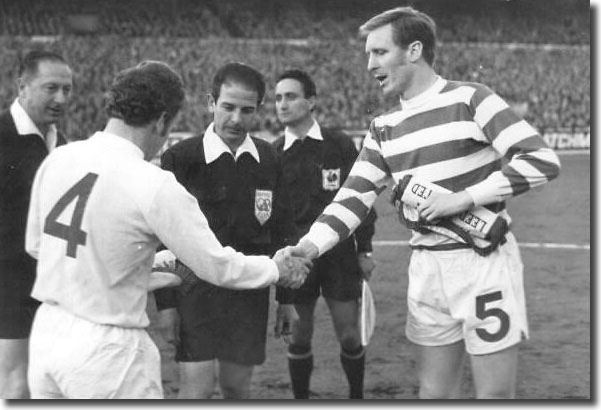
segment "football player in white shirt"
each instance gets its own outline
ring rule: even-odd
[[[30,346],[31,354],[28,377],[32,398],[113,399],[139,399],[162,398],[159,352],[144,328],[150,323],[145,310],[151,269],[157,246],[162,243],[201,278],[219,286],[234,288],[257,288],[275,284],[297,288],[304,281],[310,262],[300,258],[285,262],[282,251],[271,259],[266,256],[246,256],[220,244],[211,231],[195,199],[176,180],[170,172],[164,171],[148,162],[165,142],[174,119],[185,99],[181,77],[163,62],[146,61],[117,75],[108,93],[106,107],[109,120],[104,130],[85,141],[76,142],[56,150],[43,162],[34,181],[27,228],[26,251],[38,260],[37,276],[31,296],[42,302],[34,320]]]

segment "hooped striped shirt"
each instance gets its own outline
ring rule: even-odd
[[[380,193],[392,182],[396,184],[406,175],[413,175],[423,180],[432,182],[456,193],[466,189],[476,206],[483,205],[510,221],[504,201],[558,177],[560,166],[558,157],[532,126],[518,116],[504,100],[487,87],[479,83],[448,81],[438,76],[434,85],[418,96],[401,102],[400,106],[374,119],[364,140],[363,148],[346,181],[330,205],[324,209],[305,237],[318,247],[320,255],[351,234],[366,215]],[[410,245],[429,247],[452,243],[452,239],[436,233],[425,234],[414,232]]]

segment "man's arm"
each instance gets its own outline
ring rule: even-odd
[[[372,125],[364,140],[363,148],[353,166],[348,177],[330,205],[327,206],[311,227],[308,233],[302,238],[300,242],[310,242],[317,251],[317,256],[322,254],[353,233],[368,215],[377,197],[385,188],[390,179],[390,172],[385,162],[377,139],[375,130]]]
[[[482,86],[476,90],[469,104],[473,114],[474,120],[495,150],[507,160],[500,170],[492,173],[484,180],[459,192],[448,194],[435,193],[417,208],[421,217],[430,222],[444,217],[458,214],[473,207],[500,202],[544,184],[558,176],[560,169],[559,158],[532,126],[518,116],[504,100],[486,87]]]
[[[200,278],[221,287],[241,289],[264,287],[276,283],[286,286],[300,286],[310,266],[310,262],[295,258],[288,261],[276,253],[273,260],[266,256],[247,256],[229,247],[223,247],[210,229],[207,221],[199,207],[195,198],[186,191],[175,179],[172,174],[166,174],[165,179],[147,211],[147,219],[160,241]]]

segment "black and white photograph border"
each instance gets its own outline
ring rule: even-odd
[[[121,401],[114,404],[106,402],[98,403],[90,403],[79,401],[73,404],[45,402],[37,403],[26,401],[0,401],[0,408],[28,408],[40,405],[85,407],[89,405],[109,405],[116,408],[125,408],[141,406],[164,406],[168,407],[182,405],[189,406],[200,406],[210,408],[225,408],[243,406],[292,406],[298,408],[317,408],[335,406],[385,406],[432,407],[452,405],[466,405],[466,401],[437,403],[423,405],[412,400],[394,399],[371,400],[359,403],[339,399],[329,400],[320,400],[300,403],[282,399],[262,399],[238,403],[232,402],[183,402],[170,401],[166,403],[153,403],[138,401],[125,402]],[[595,351],[596,339],[596,329],[598,324],[595,297],[598,293],[599,282],[594,276],[597,267],[595,256],[601,250],[596,240],[598,230],[596,212],[597,196],[599,180],[598,169],[595,159],[599,159],[598,144],[594,143],[590,148],[590,155],[594,158],[589,158],[591,170],[590,178],[593,178],[590,185],[592,198],[590,198],[591,212],[590,219],[592,230],[589,244],[577,243],[574,251],[582,255],[586,255],[586,248],[577,248],[577,246],[588,246],[588,253],[590,260],[589,266],[590,270],[589,279],[591,293],[582,297],[590,297],[590,310],[589,314],[592,324],[589,320],[590,341],[589,350],[589,358],[578,357],[573,363],[590,360],[590,366],[586,369],[574,369],[575,372],[589,372],[589,396],[596,407],[596,394],[598,390],[598,381],[596,376],[597,364],[597,356]],[[597,27],[600,0],[591,0],[591,66],[593,66],[591,81],[593,96],[591,100],[591,109],[596,111],[592,118],[590,133],[592,136],[597,130],[596,123],[601,113],[597,105],[598,87],[596,76],[596,60],[599,50],[599,43]],[[280,389],[283,384],[289,383],[287,373],[284,366],[280,364],[281,383],[273,379],[273,375],[266,375],[264,367],[273,365],[276,361],[285,362],[285,351],[280,341],[274,342],[272,332],[272,321],[270,320],[268,331],[268,358],[267,362],[255,370],[253,384],[259,383],[265,377],[270,384],[275,384]],[[392,363],[370,362],[368,349],[366,372],[366,386],[369,385],[370,372],[378,371],[378,366],[393,366],[394,371],[400,373],[405,371],[402,367],[406,365],[408,372],[413,372],[409,362],[405,362],[406,356],[397,355]],[[551,403],[543,397],[519,397],[518,403],[495,402],[494,405],[518,407],[541,406],[546,406]],[[328,365],[338,354],[334,343],[328,343],[326,347],[318,345],[317,349],[329,349],[327,353],[318,352],[319,359],[327,360]],[[591,403],[589,401],[571,400],[569,396],[567,401],[557,404],[553,402],[553,406],[568,407]],[[325,320],[319,322],[325,330],[321,330],[326,336],[334,341],[334,335],[329,322]],[[530,242],[527,237],[517,239],[523,241],[524,247],[532,249],[541,249],[540,242],[536,241]],[[388,237],[376,237],[378,245],[382,249],[392,245]],[[404,310],[398,310],[397,323],[399,329],[404,322]],[[378,289],[375,285],[372,289],[376,303],[376,309],[378,306]],[[327,317],[324,306],[320,306],[317,315]],[[383,204],[382,208],[384,213],[390,213],[390,204]],[[398,338],[405,339],[401,328],[398,332]],[[561,160],[573,161],[567,156],[560,156]],[[318,387],[321,379],[319,375],[314,382]],[[375,341],[378,333],[377,324],[373,337]],[[358,53],[362,53],[361,45],[356,45]],[[547,363],[544,357],[539,357],[540,363]],[[176,135],[175,139],[183,138],[188,135]],[[515,203],[524,201],[524,198],[516,198]],[[389,380],[390,384],[395,384],[397,379]],[[590,244],[595,248],[590,254]],[[531,196],[541,195],[540,191],[535,193]],[[270,318],[274,309],[270,306]],[[291,398],[290,392],[286,392],[287,398]],[[383,307],[388,304],[379,300]],[[375,14],[383,10],[373,10]],[[374,273],[376,282],[378,272]],[[525,267],[526,276],[529,267]],[[406,272],[397,272],[397,274],[406,274]],[[551,390],[554,386],[545,386]],[[326,359],[326,354],[333,357]],[[377,248],[374,253],[378,256]],[[581,380],[585,378],[580,374]],[[275,356],[270,358],[270,353]],[[540,236],[545,237],[544,232]],[[565,306],[567,310],[571,306]],[[474,401],[468,404],[476,404]],[[546,187],[543,192],[550,188]],[[569,349],[568,345],[563,347]],[[544,366],[540,368],[544,371]],[[551,183],[557,184],[557,181]],[[345,383],[341,382],[341,386]]]

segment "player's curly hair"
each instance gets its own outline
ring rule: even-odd
[[[163,62],[146,60],[136,66],[124,70],[117,74],[106,96],[105,109],[109,117],[122,119],[129,126],[143,126],[158,118],[166,112],[166,120],[170,121],[177,115],[183,104],[184,99],[183,80],[170,66]]]
[[[388,24],[392,24],[394,43],[401,48],[405,48],[414,41],[420,41],[423,46],[423,59],[432,67],[434,63],[436,48],[436,25],[433,19],[428,15],[409,6],[392,8],[373,17],[359,27],[359,33],[361,37],[365,37],[372,31]]]

